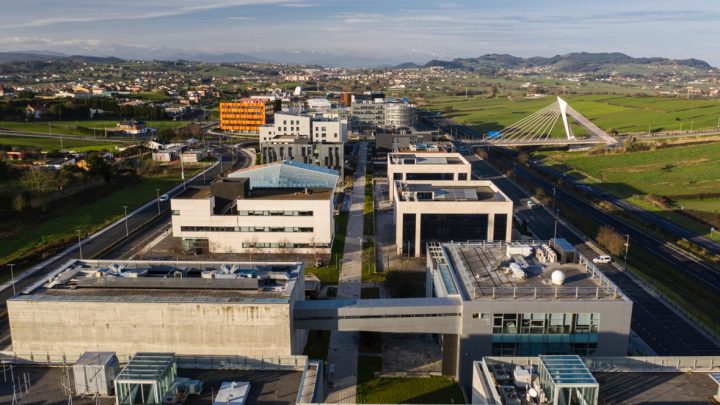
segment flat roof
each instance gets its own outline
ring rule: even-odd
[[[436,152],[424,152],[414,153],[410,152],[394,153],[387,154],[389,157],[393,164],[404,164],[427,165],[458,164],[470,165],[469,163],[460,153],[450,153],[443,151]]]
[[[690,373],[670,372],[597,372],[593,373],[600,386],[598,404],[608,403],[632,405],[643,404],[717,404],[711,399],[718,391],[718,385],[705,373],[694,372]]]
[[[496,192],[492,187],[485,185],[463,185],[455,186],[400,182],[399,195],[401,201],[448,201],[452,202],[459,201],[482,201],[486,202],[495,201],[504,202],[508,200],[499,192]],[[411,195],[403,194],[405,193],[411,193]]]
[[[203,392],[199,395],[190,395],[185,402],[186,405],[203,405],[212,404],[213,394],[217,394],[222,383],[228,381],[245,381],[250,383],[251,387],[246,401],[246,405],[271,403],[279,405],[295,405],[300,386],[303,372],[292,370],[285,371],[273,370],[245,370],[178,368],[178,376],[203,381]],[[65,376],[65,370],[61,367],[34,366],[14,365],[13,370],[16,377],[28,374],[30,383],[29,392],[22,392],[22,398],[17,397],[19,403],[57,405],[66,404],[68,400],[67,390],[63,387],[62,380]],[[13,386],[8,377],[7,382],[0,378],[0,403],[11,404],[13,397]],[[76,405],[96,405],[96,398],[91,396],[85,397],[73,395],[72,402]],[[99,405],[115,405],[115,397],[99,397]]]
[[[527,256],[517,254],[504,242],[471,242],[466,243],[439,243],[440,249],[435,248],[429,250],[437,268],[442,273],[444,269],[452,274],[442,275],[447,291],[461,287],[469,299],[513,299],[517,298],[540,299],[610,299],[619,299],[623,296],[617,288],[598,271],[579,263],[542,263],[535,257],[534,252],[542,244],[527,242],[515,242],[512,246],[524,245],[534,253]],[[562,271],[565,277],[562,285],[552,284],[551,274],[557,270]],[[515,263],[522,272],[522,276],[512,269],[511,263]],[[588,262],[587,266],[595,266]]]
[[[209,186],[192,186],[187,188],[177,195],[172,198],[174,199],[206,199],[210,197],[211,193]]]
[[[303,262],[203,262],[98,260],[70,260],[60,267],[50,272],[49,276],[27,288],[12,299],[18,301],[38,301],[134,302],[251,303],[287,303],[303,268]]]

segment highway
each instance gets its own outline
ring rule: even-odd
[[[129,258],[161,231],[169,226],[170,215],[169,210],[170,202],[166,201],[147,205],[127,217],[127,221],[119,221],[95,233],[92,238],[85,238],[82,242],[82,253],[84,259],[97,258]],[[18,293],[29,286],[43,279],[44,275],[70,260],[80,258],[79,245],[75,245],[46,261],[40,270],[28,275],[21,280],[16,280],[15,289]],[[216,165],[207,171],[204,182],[208,183],[221,173],[221,168],[226,171],[232,168],[248,166],[253,163],[253,159],[243,153],[237,153],[238,160],[232,164],[236,155],[233,150],[221,149],[217,155],[221,157],[222,165]],[[0,291],[0,348],[9,342],[9,326],[7,322],[6,301],[13,296],[13,287]],[[202,175],[193,180],[187,181],[186,186],[195,186],[204,184]],[[168,193],[170,197],[179,194],[184,189],[180,188],[172,193]],[[15,269],[16,279],[18,278],[19,269]],[[117,208],[122,211],[122,206]],[[154,199],[150,202],[158,202]]]

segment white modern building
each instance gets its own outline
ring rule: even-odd
[[[389,102],[383,99],[375,99],[377,100],[353,103],[351,107],[351,121],[353,128],[365,128],[369,127],[378,128],[400,128],[404,127],[409,128],[415,127],[416,123],[416,107],[412,104],[401,102]]]
[[[334,191],[339,177],[337,171],[292,161],[285,161],[234,172],[222,181],[213,183],[208,187],[192,187],[171,200],[173,236],[182,238],[184,247],[206,249],[214,253],[299,253],[320,254],[329,253],[334,239]]]
[[[397,254],[419,257],[425,252],[427,244],[431,242],[447,242],[455,240],[495,241],[511,241],[513,202],[489,180],[445,181],[393,181],[395,234]]]
[[[408,181],[412,180],[433,181],[464,181],[472,179],[472,168],[469,162],[459,153],[447,153],[425,152],[423,153],[389,153],[387,157],[387,175],[390,185],[389,197],[391,202],[394,201],[395,187],[395,181]]]
[[[336,170],[342,175],[344,164],[344,144],[347,140],[348,132],[348,121],[344,119],[330,119],[324,118],[320,115],[311,116],[286,113],[275,113],[274,124],[260,126],[259,130],[260,150],[262,162],[267,164],[287,160],[291,160],[307,164],[317,165]]]

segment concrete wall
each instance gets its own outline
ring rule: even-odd
[[[291,312],[289,303],[246,304],[242,303],[172,303],[150,302],[142,303],[77,301],[9,300],[8,311],[14,350],[20,357],[28,357],[30,353],[41,354],[80,354],[86,351],[113,351],[121,355],[145,351],[150,352],[174,352],[180,355],[215,355],[274,356],[301,354],[304,341],[293,344],[302,334],[294,336],[291,330]]]
[[[312,253],[329,253],[335,230],[332,197],[327,199],[237,199],[237,212],[258,210],[277,211],[313,211],[313,216],[260,216],[238,215],[212,215],[211,205],[212,199],[171,199],[171,207],[172,211],[179,211],[179,215],[172,215],[173,236],[185,238],[203,238],[208,240],[210,251],[214,253],[271,253],[275,252]],[[181,231],[182,226],[258,227],[313,227],[313,232],[198,232]],[[242,243],[277,243],[328,244],[327,248],[244,248]]]
[[[486,300],[466,301],[463,308],[462,331],[459,353],[460,360],[460,374],[461,381],[466,388],[471,386],[472,366],[473,361],[492,354],[492,338],[493,320],[475,319],[471,316],[475,313],[582,313],[600,313],[600,320],[597,347],[597,356],[627,356],[632,310],[631,300],[617,300],[566,300],[551,301],[539,300],[534,301],[520,300]]]
[[[409,173],[419,174],[434,173],[452,173],[454,182],[459,180],[458,174],[463,173],[466,175],[466,180],[471,180],[472,176],[472,168],[469,162],[459,153],[437,153],[433,152],[423,153],[404,153],[414,155],[420,157],[449,157],[462,159],[463,164],[399,164],[393,163],[392,158],[393,154],[388,154],[387,161],[387,177],[390,184],[390,190],[389,195],[391,204],[394,200],[395,188],[394,180],[406,181]],[[395,179],[395,173],[400,175],[401,179]]]

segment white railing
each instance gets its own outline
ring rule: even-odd
[[[616,299],[618,296],[617,290],[611,290],[607,288],[597,287],[474,287],[473,299],[507,299],[540,300],[569,300],[574,299],[583,300]]]

